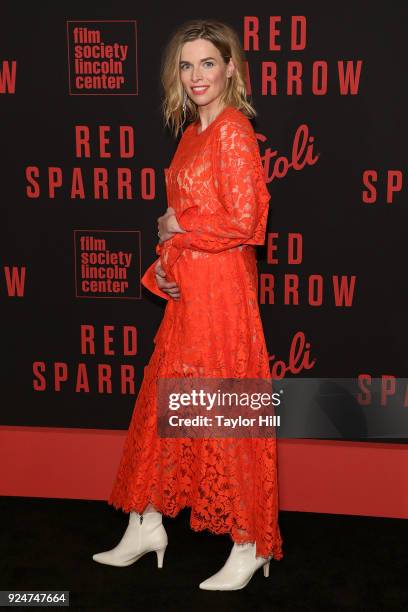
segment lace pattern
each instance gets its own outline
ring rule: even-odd
[[[158,377],[199,377],[270,378],[269,364],[257,299],[257,269],[254,244],[263,244],[270,196],[266,188],[257,142],[250,122],[240,111],[228,106],[200,135],[193,124],[184,133],[166,177],[168,201],[175,209],[180,225],[188,231],[157,246],[156,251],[169,278],[174,278],[181,288],[180,301],[172,300],[157,288],[154,279],[154,261],[141,280],[146,287],[167,300],[164,316],[154,338],[154,351],[144,371],[144,378],[138,394],[114,485],[108,501],[117,508],[142,512],[149,501],[165,515],[175,517],[183,507],[191,507],[190,526],[195,531],[206,529],[215,534],[227,533],[237,543],[256,542],[256,556],[282,558],[282,541],[278,524],[277,452],[275,438],[210,439],[162,438],[157,437],[156,384]]]

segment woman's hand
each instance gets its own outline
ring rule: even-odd
[[[175,300],[179,300],[180,296],[180,291],[178,286],[176,282],[172,282],[166,281],[166,275],[163,269],[159,260],[155,267],[155,277],[156,283],[159,289],[167,294]]]
[[[159,243],[161,244],[165,241],[173,237],[174,233],[185,233],[185,230],[181,228],[179,224],[175,215],[175,211],[172,207],[168,207],[165,214],[158,218],[158,227]]]

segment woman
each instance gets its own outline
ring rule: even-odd
[[[264,244],[269,200],[256,137],[248,117],[256,115],[246,98],[243,53],[237,34],[228,26],[219,21],[199,21],[185,23],[173,35],[167,47],[162,68],[165,119],[177,135],[186,117],[192,120],[182,136],[166,177],[169,208],[158,221],[160,242],[155,249],[159,257],[144,274],[142,284],[167,301],[164,317],[154,339],[155,349],[147,367],[136,402],[115,483],[108,502],[130,514],[128,527],[122,539],[114,549],[93,556],[95,561],[118,566],[130,565],[148,551],[156,551],[160,568],[168,539],[161,519],[163,514],[174,517],[183,507],[191,507],[190,526],[197,531],[206,529],[213,533],[229,533],[234,544],[224,567],[198,586],[210,590],[233,590],[243,588],[261,565],[267,577],[271,558],[282,559],[282,542],[278,525],[278,500],[275,438],[206,439],[202,438],[161,438],[157,436],[156,383],[159,378],[208,377],[231,378],[270,378],[269,364],[257,299],[257,269],[254,245]]]

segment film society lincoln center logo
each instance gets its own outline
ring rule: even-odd
[[[67,26],[69,91],[70,95],[138,95],[137,34],[137,24],[136,20],[90,21],[74,21],[68,20]]]
[[[75,274],[76,298],[102,298],[141,299],[141,255],[140,230],[74,230]]]

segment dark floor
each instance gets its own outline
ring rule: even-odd
[[[280,523],[284,544],[284,560],[271,562],[269,578],[264,578],[261,568],[243,590],[232,592],[209,592],[200,590],[197,585],[221,567],[229,554],[231,543],[229,536],[216,536],[206,532],[193,532],[189,527],[190,509],[184,509],[176,519],[163,518],[170,542],[165,553],[163,569],[157,569],[156,553],[148,553],[128,568],[117,568],[94,563],[91,554],[114,547],[121,537],[127,523],[127,515],[102,502],[2,497],[0,501],[1,536],[0,590],[70,590],[71,610],[101,609],[106,610],[220,611],[259,610],[263,611],[304,610],[408,610],[408,522],[404,520],[288,512],[280,512]]]

